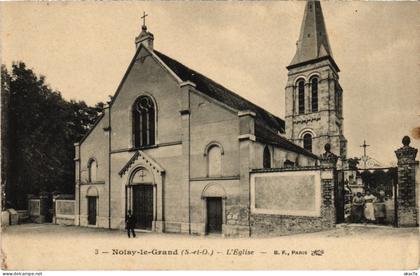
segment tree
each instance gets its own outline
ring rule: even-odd
[[[9,170],[10,166],[9,141],[9,135],[10,129],[9,120],[10,84],[10,77],[5,66],[2,65],[1,68],[1,194],[1,202],[2,210],[4,210],[6,206],[6,191],[10,182],[10,177]]]
[[[346,161],[348,161],[349,168],[353,170],[357,170],[357,166],[359,165],[360,159],[361,158],[353,157],[355,158],[350,158]]]
[[[14,208],[22,209],[26,207],[27,194],[36,194],[40,192],[49,192],[58,191],[64,193],[74,193],[74,149],[73,144],[82,138],[97,119],[103,107],[103,103],[98,103],[95,107],[91,107],[82,101],[67,101],[62,98],[61,93],[50,88],[45,82],[45,76],[38,76],[22,62],[13,64],[10,75],[2,65],[2,73],[9,81],[2,84],[2,89],[8,89],[10,96],[8,115],[8,129],[7,134],[9,143],[6,147],[8,151],[8,164],[6,190],[6,198]]]

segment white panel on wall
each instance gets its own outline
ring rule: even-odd
[[[321,216],[321,188],[320,171],[313,171],[293,171],[281,172],[253,173],[251,176],[251,212],[258,214],[272,214],[298,216]]]

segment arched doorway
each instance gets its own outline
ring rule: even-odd
[[[98,200],[99,194],[97,188],[93,186],[90,186],[87,191],[86,195],[87,199],[87,207],[88,221],[88,225],[96,225],[97,223],[97,210]]]
[[[136,219],[136,229],[148,230],[152,230],[153,226],[153,222],[155,217],[155,207],[154,209],[155,201],[155,183],[153,175],[149,170],[144,167],[139,167],[135,170],[134,170],[130,177],[129,184],[127,187],[127,210],[131,210],[133,214]]]
[[[138,218],[137,229],[142,229],[160,232],[164,231],[163,196],[163,183],[165,170],[152,158],[142,151],[138,150],[133,155],[122,168],[118,174],[122,177],[125,175],[123,182],[125,189],[121,190],[121,197],[126,199],[121,201],[122,205],[121,220],[120,228],[125,227],[125,218],[128,210],[133,210]]]
[[[223,229],[223,224],[225,224],[225,214],[224,201],[226,198],[226,193],[224,189],[220,184],[215,183],[211,183],[206,185],[202,193],[202,199],[205,200],[205,215],[206,233],[222,233]]]

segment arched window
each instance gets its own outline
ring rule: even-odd
[[[135,101],[133,108],[133,133],[134,147],[139,147],[151,145],[155,145],[155,106],[151,98],[147,96],[141,96]]]
[[[305,135],[304,133],[303,140],[303,145],[304,149],[306,149],[308,151],[312,152],[312,135],[310,133],[306,133]]]
[[[311,82],[311,89],[312,107],[312,112],[318,112],[318,80],[317,78],[313,78]]]
[[[221,158],[222,152],[220,147],[216,145],[214,145],[209,148],[207,155],[208,161],[208,176],[221,176],[221,171],[222,165]]]
[[[263,168],[271,168],[271,156],[270,151],[268,147],[269,146],[265,146],[263,154]]]
[[[92,182],[91,183],[96,181],[97,169],[97,162],[93,159],[91,159],[88,163],[88,182]]]
[[[299,114],[304,114],[305,112],[305,97],[304,80],[300,80],[298,83],[298,108]]]

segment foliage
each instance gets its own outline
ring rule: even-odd
[[[72,100],[66,101],[62,96],[60,92],[52,89],[46,84],[44,76],[38,76],[22,62],[12,64],[11,74],[2,65],[2,77],[10,81],[2,83],[2,91],[9,91],[9,105],[5,107],[9,123],[3,126],[2,130],[6,129],[8,145],[8,183],[6,183],[6,193],[7,201],[15,208],[25,208],[27,194],[37,194],[41,192],[49,192],[58,191],[62,193],[74,193],[74,143],[80,141],[98,117],[104,104],[99,102],[95,107],[88,106],[85,102]]]
[[[366,190],[370,190],[371,193],[378,197],[380,190],[385,191],[386,195],[391,196],[393,195],[393,188],[397,180],[398,175],[397,168],[392,168],[387,170],[380,170],[364,171],[361,173],[361,177],[364,184]]]
[[[356,157],[352,158],[350,158],[346,161],[348,161],[349,168],[352,169],[357,169],[358,166],[360,162],[360,159]]]

